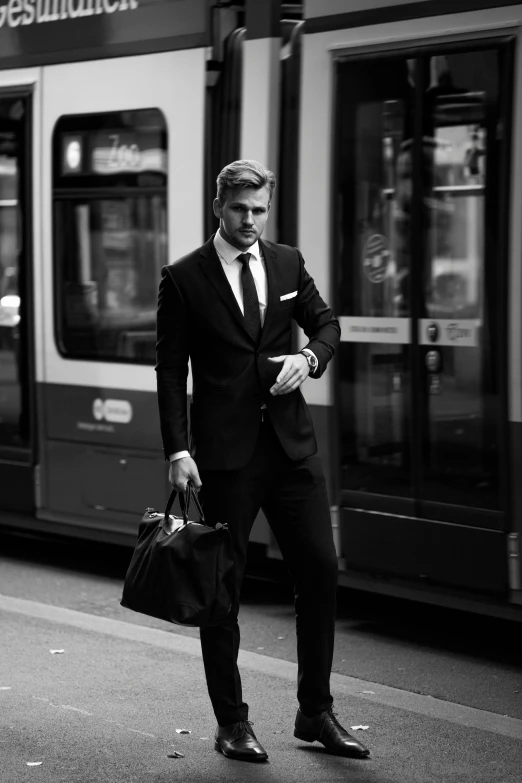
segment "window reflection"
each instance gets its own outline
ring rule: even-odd
[[[1,99],[0,104],[0,446],[12,448],[27,447],[29,431],[26,352],[20,350],[21,316],[21,304],[20,285],[22,276],[21,265],[22,246],[21,193],[21,159],[20,150],[22,146],[24,109],[21,99]]]
[[[411,497],[408,393],[410,375],[407,319],[410,314],[409,275],[411,259],[411,211],[412,179],[411,144],[412,122],[411,102],[416,63],[393,59],[350,64],[340,69],[339,112],[339,201],[341,224],[339,228],[339,261],[341,314],[356,321],[351,336],[344,328],[340,356],[340,399],[342,435],[342,489]],[[385,343],[378,338],[380,328],[390,339]],[[373,336],[364,329],[375,329]]]
[[[485,167],[485,130],[475,125],[458,125],[435,128],[435,138],[437,143],[433,162],[434,180],[432,196],[426,204],[430,210],[430,241],[431,271],[426,303],[429,316],[444,318],[479,318],[482,308],[482,263],[484,247]]]
[[[499,53],[493,50],[431,58],[432,79],[427,95],[424,117],[425,128],[433,140],[433,153],[423,190],[426,226],[424,291],[426,316],[457,327],[471,336],[466,344],[439,346],[440,366],[435,379],[428,377],[427,417],[427,438],[422,492],[426,498],[488,508],[498,507],[498,418],[500,413],[496,353],[491,354],[491,339],[498,318],[498,294],[502,262],[495,239],[499,218],[498,204],[503,185],[499,179],[502,139],[499,133]]]
[[[154,358],[157,288],[161,266],[167,263],[167,234],[165,197],[157,196],[151,198],[91,201],[87,203],[59,202],[56,206],[56,257],[63,270],[63,305],[61,339],[65,352],[80,357],[101,357],[125,360],[153,362]],[[63,236],[59,234],[58,228],[69,227]]]
[[[61,349],[67,354],[76,357],[150,363],[155,361],[155,320],[160,269],[167,261],[166,162],[166,136],[163,119],[158,111],[99,116],[91,120],[87,130],[71,117],[62,133],[59,127],[56,141],[55,180],[59,186],[55,191],[55,256],[62,296],[58,322]],[[77,196],[76,185],[85,192]]]
[[[501,376],[499,341],[504,313],[501,299],[504,259],[501,206],[506,188],[504,127],[510,95],[500,96],[507,79],[507,49],[494,47],[439,55],[422,54],[413,60],[394,56],[339,63],[336,164],[338,231],[337,277],[343,344],[340,352],[339,391],[343,488],[483,508],[498,508],[498,453],[501,416],[499,385]]]

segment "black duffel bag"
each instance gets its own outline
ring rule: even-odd
[[[172,489],[164,515],[152,509],[147,509],[140,523],[137,543],[125,578],[121,605],[132,610],[177,624],[189,626],[208,626],[221,624],[231,610],[234,585],[234,566],[232,544],[227,525],[208,526],[195,491],[189,482],[186,493],[179,493],[182,518],[169,515],[178,491]],[[200,518],[199,522],[189,521],[188,516],[191,503],[195,506]]]

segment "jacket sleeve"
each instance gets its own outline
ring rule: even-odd
[[[294,314],[295,320],[305,333],[309,340],[305,347],[313,351],[318,360],[318,368],[312,377],[319,378],[324,372],[340,341],[340,325],[332,310],[321,297],[316,287],[313,278],[307,273],[301,253],[297,249],[301,270],[300,286]]]
[[[164,451],[166,460],[171,453],[189,449],[188,442],[187,409],[187,385],[189,354],[189,330],[186,304],[170,268],[165,266],[162,270],[159,290],[157,320],[156,368],[160,425]]]

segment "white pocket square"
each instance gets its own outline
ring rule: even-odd
[[[297,289],[296,291],[280,296],[280,301],[282,301],[290,299],[296,297],[298,293]]]

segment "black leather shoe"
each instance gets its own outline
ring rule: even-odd
[[[220,726],[216,729],[214,748],[228,758],[252,762],[262,762],[268,760],[268,755],[257,739],[255,735],[250,721],[242,721],[222,727]]]
[[[349,734],[341,725],[331,709],[323,712],[311,718],[306,717],[298,708],[295,724],[294,736],[307,742],[320,741],[327,750],[334,754],[358,758],[366,758],[371,752],[365,746]]]

